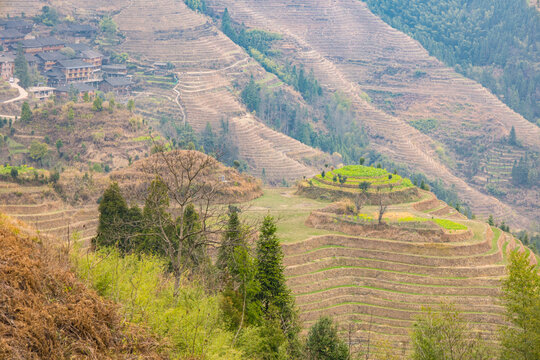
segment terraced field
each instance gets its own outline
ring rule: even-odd
[[[489,341],[495,341],[498,327],[503,323],[503,310],[498,301],[500,278],[505,275],[504,261],[507,253],[517,247],[530,253],[531,263],[537,264],[537,258],[511,235],[481,222],[468,220],[439,200],[431,193],[420,190],[420,200],[412,203],[392,204],[384,218],[385,225],[377,226],[365,218],[378,212],[376,206],[368,206],[362,209],[362,216],[337,214],[333,206],[319,200],[308,200],[292,193],[290,189],[266,190],[263,197],[254,201],[247,214],[270,213],[282,219],[278,224],[278,236],[284,240],[285,263],[288,283],[295,295],[305,330],[323,315],[330,315],[338,321],[344,338],[350,338],[356,351],[365,351],[369,345],[372,354],[377,352],[378,341],[387,341],[402,354],[408,352],[411,326],[426,305],[436,309],[441,302],[454,302],[478,333]],[[289,217],[289,213],[300,213],[298,217]]]
[[[257,78],[267,77],[267,73],[240,48],[214,27],[206,17],[188,9],[182,1],[168,0],[159,0],[155,2],[132,0],[128,5],[120,9],[114,18],[122,32],[126,33],[126,40],[121,46],[122,50],[141,61],[149,63],[156,61],[170,62],[176,66],[178,83],[171,93],[152,94],[151,98],[157,98],[157,104],[164,100],[167,108],[159,110],[172,114],[177,121],[187,121],[195,130],[202,131],[208,122],[215,129],[219,129],[221,120],[229,120],[230,130],[236,139],[240,157],[248,162],[251,173],[260,176],[265,172],[268,182],[292,181],[315,173],[317,165],[329,158],[322,153],[263,125],[255,116],[248,114],[245,108],[239,101],[232,82],[243,83],[253,74]]]
[[[24,222],[44,236],[49,236],[59,241],[81,241],[85,242],[95,235],[98,217],[97,206],[96,202],[91,202],[86,206],[71,206],[62,201],[49,186],[22,186],[12,183],[0,182],[0,211]]]
[[[252,0],[210,0],[210,4],[215,11],[221,11],[225,7],[229,8],[232,18],[249,26],[280,32],[285,35],[281,49],[286,56],[314,70],[316,76],[327,90],[341,90],[350,98],[376,143],[375,147],[395,160],[417,169],[431,177],[442,179],[448,186],[455,186],[464,200],[471,204],[475,214],[482,216],[490,214],[518,225],[526,225],[532,219],[530,214],[517,213],[511,206],[479,191],[448,168],[438,156],[434,139],[451,143],[458,137],[467,138],[477,136],[477,140],[489,145],[506,135],[513,125],[525,144],[532,149],[540,150],[540,129],[512,111],[480,85],[459,75],[432,57],[414,40],[390,27],[371,13],[360,0],[320,0],[307,2],[296,0],[264,2]],[[409,121],[421,118],[436,118],[445,126],[441,134],[427,136],[409,125]],[[389,94],[394,110],[390,113],[365,99],[364,92]]]

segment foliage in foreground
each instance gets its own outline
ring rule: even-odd
[[[331,317],[322,317],[313,325],[309,332],[306,344],[306,355],[308,360],[340,360],[349,359],[349,351],[347,345],[339,338],[337,326],[332,321]]]
[[[415,322],[412,334],[413,360],[451,360],[464,359],[475,360],[492,359],[491,355],[482,340],[474,334],[469,326],[464,320],[459,312],[452,305],[442,304],[439,312],[436,312],[429,308],[425,310],[423,315]]]
[[[501,332],[501,338],[502,350],[501,359],[524,360],[540,359],[540,276],[537,268],[529,263],[528,252],[521,253],[517,251],[513,251],[509,256],[509,264],[507,268],[508,276],[502,283],[502,299],[505,306],[507,319],[513,326],[503,328]]]
[[[166,261],[156,256],[140,254],[122,255],[116,250],[110,248],[86,254],[80,252],[76,253],[75,260],[79,274],[85,279],[89,281],[99,294],[119,302],[123,307],[124,316],[130,321],[149,326],[155,334],[167,340],[170,344],[169,353],[174,358],[198,357],[209,359],[243,359],[242,351],[232,347],[234,333],[226,330],[220,313],[218,295],[208,295],[202,287],[194,283],[184,283],[177,297],[174,296],[174,280],[165,275]],[[258,334],[254,332],[241,335],[239,343],[256,343]]]

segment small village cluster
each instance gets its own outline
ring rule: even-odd
[[[0,19],[0,45],[4,51],[0,51],[0,75],[3,80],[13,82],[15,75],[15,64],[18,51],[22,51],[30,68],[34,69],[42,75],[43,81],[27,90],[34,98],[44,99],[54,95],[65,95],[73,93],[93,95],[97,91],[110,92],[120,95],[128,95],[133,87],[133,81],[129,75],[125,64],[114,64],[109,57],[104,55],[89,45],[91,39],[96,35],[97,29],[91,25],[87,24],[70,23],[62,24],[54,28],[54,34],[47,28],[41,29],[30,19]]]

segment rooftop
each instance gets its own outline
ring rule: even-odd
[[[81,58],[90,59],[100,58],[103,57],[103,53],[102,55],[100,52],[90,49],[81,52]]]
[[[65,45],[65,46],[70,48],[77,52],[83,52],[89,50],[91,50],[91,48],[89,45],[82,43],[69,43]]]
[[[0,54],[0,63],[10,62],[14,62],[15,58],[13,56],[4,54]]]
[[[70,60],[59,60],[58,63],[60,67],[68,69],[81,68],[89,68],[94,66],[79,59],[72,59]]]
[[[36,48],[46,46],[50,46],[65,45],[65,42],[54,37],[44,37],[42,38],[30,39],[21,41],[21,46],[24,48]]]
[[[133,84],[133,83],[130,78],[124,77],[111,77],[107,78],[103,81],[114,87],[128,86]]]
[[[5,30],[1,30],[0,33],[0,39],[14,39],[23,38],[24,36],[25,35],[15,29],[7,29]]]
[[[34,55],[44,61],[52,61],[67,60],[68,58],[67,56],[58,51],[55,51],[51,52],[41,52]]]
[[[108,65],[103,65],[102,68],[103,71],[114,71],[123,70],[127,70],[127,66],[124,64],[110,64]]]

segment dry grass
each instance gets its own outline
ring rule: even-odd
[[[69,261],[65,252],[45,246],[27,232],[23,231],[8,218],[0,214],[0,241],[2,250],[0,254],[0,359],[103,359],[107,358],[124,359],[133,359],[137,358],[154,359],[164,358],[159,352],[160,344],[143,330],[126,324],[118,314],[116,306],[111,302],[105,301],[78,281],[69,267]]]

